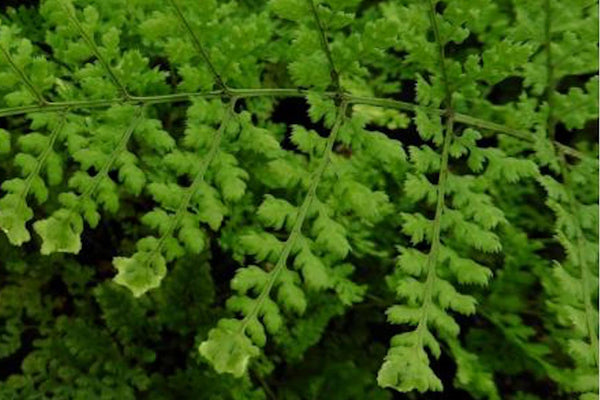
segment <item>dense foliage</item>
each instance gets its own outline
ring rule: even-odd
[[[357,399],[428,398],[489,399],[598,399],[598,3],[590,0],[40,0],[13,8],[3,3],[0,18],[0,291],[0,399]]]

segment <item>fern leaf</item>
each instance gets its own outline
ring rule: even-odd
[[[1,186],[9,193],[0,199],[0,227],[7,235],[12,244],[19,245],[30,240],[30,235],[25,225],[33,216],[33,211],[27,204],[27,198],[32,191],[40,204],[47,200],[47,189],[40,175],[43,168],[47,168],[49,178],[52,174],[48,168],[47,163],[54,151],[54,145],[62,130],[66,121],[66,116],[61,116],[49,137],[32,134],[23,137],[21,141],[25,151],[39,152],[36,158],[30,159],[21,166],[26,178],[6,181]],[[60,163],[58,163],[56,174],[59,175],[59,179],[48,179],[53,183],[59,183],[61,172]],[[20,153],[24,155],[28,153]]]
[[[228,108],[222,121],[207,150],[206,154],[196,172],[191,184],[180,195],[174,194],[165,200],[170,201],[174,198],[178,203],[175,213],[169,216],[162,212],[163,223],[149,222],[157,227],[161,233],[161,238],[147,237],[138,241],[137,247],[138,251],[130,258],[116,257],[113,262],[119,273],[114,278],[117,283],[129,288],[137,298],[149,290],[159,286],[166,273],[166,260],[172,260],[177,253],[178,242],[173,236],[179,228],[179,238],[184,239],[190,234],[197,236],[188,247],[194,248],[202,235],[194,235],[198,231],[193,224],[189,225],[183,220],[189,217],[194,218],[190,222],[202,216],[190,217],[189,208],[203,184],[209,167],[214,161],[218,153],[223,134],[228,125],[233,113],[233,104]],[[195,249],[200,250],[204,245],[199,244],[200,248]],[[185,244],[188,240],[182,240]],[[209,224],[211,220],[206,220]]]
[[[337,111],[337,120],[327,140],[327,146],[318,167],[312,174],[310,186],[298,210],[291,232],[280,251],[275,266],[269,273],[266,282],[258,283],[259,293],[256,299],[246,298],[249,306],[239,309],[245,317],[241,321],[235,320],[235,333],[225,334],[216,327],[209,334],[209,338],[200,345],[199,350],[201,354],[215,365],[219,367],[218,372],[228,372],[238,376],[245,372],[249,356],[255,355],[255,347],[249,345],[250,340],[245,336],[249,332],[255,342],[257,342],[254,331],[263,332],[258,317],[262,315],[266,326],[271,326],[271,333],[276,332],[278,324],[274,326],[267,321],[278,314],[278,306],[268,297],[275,286],[279,286],[278,297],[279,302],[286,307],[299,313],[303,312],[306,306],[303,300],[302,290],[292,280],[293,273],[287,269],[287,260],[296,243],[301,236],[301,230],[316,193],[320,181],[330,161],[332,150],[345,113],[346,106],[343,102]],[[215,348],[226,349],[226,353],[214,353]],[[259,339],[257,344],[262,344],[263,340]],[[242,345],[238,350],[237,344]]]
[[[110,153],[106,156],[98,154],[93,162],[97,161],[98,172],[92,177],[86,174],[72,177],[69,183],[79,189],[80,194],[68,193],[62,194],[60,198],[63,207],[53,213],[51,217],[34,223],[34,230],[39,234],[43,241],[41,253],[46,254],[57,252],[78,253],[81,248],[80,236],[83,230],[83,218],[85,218],[91,226],[96,226],[100,217],[97,211],[98,203],[102,202],[105,208],[115,211],[115,206],[118,207],[118,200],[115,200],[114,183],[108,179],[108,174],[113,168],[143,116],[143,108],[138,108],[125,131],[118,137],[108,138],[114,147]],[[115,144],[114,139],[118,139]]]

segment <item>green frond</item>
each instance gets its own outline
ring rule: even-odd
[[[235,0],[45,0],[37,2],[4,2],[0,7],[0,256],[0,399],[81,399],[382,400],[435,396],[481,399],[598,398],[598,217],[598,1],[585,0]]]

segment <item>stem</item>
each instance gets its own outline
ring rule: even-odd
[[[547,125],[549,138],[554,141],[555,137],[555,128],[556,122],[553,114],[554,104],[554,94],[556,82],[554,76],[553,58],[551,45],[552,41],[551,32],[551,19],[552,17],[550,0],[545,0],[544,6],[545,10],[545,22],[544,26],[546,45],[546,61],[547,79],[546,96],[548,104],[548,116]]]
[[[52,150],[56,140],[58,136],[62,130],[66,121],[66,113],[61,119],[57,125],[53,130],[50,137],[50,141],[48,145],[40,155],[38,156],[36,166],[34,170],[27,178],[25,186],[21,192],[19,196],[19,205],[17,209],[18,210],[24,205],[33,181],[34,177],[39,175],[40,171],[46,160]]]
[[[445,92],[445,103],[447,119],[442,152],[440,169],[437,187],[437,198],[430,250],[426,262],[427,277],[425,282],[422,312],[416,331],[418,338],[415,345],[419,347],[423,346],[423,337],[422,332],[427,329],[428,315],[428,310],[432,303],[433,289],[437,275],[436,271],[439,249],[441,245],[440,239],[441,225],[441,219],[443,215],[445,207],[445,194],[448,175],[449,151],[453,136],[454,120],[455,118],[452,103],[452,92],[446,70],[444,49],[435,17],[435,7],[432,0],[428,0],[429,6],[429,17],[439,52],[439,61]]]
[[[516,346],[526,355],[542,367],[550,377],[556,377],[558,372],[552,365],[548,363],[541,357],[531,352],[519,337],[506,329],[502,322],[484,309],[480,308],[477,313],[481,315],[495,326],[512,344]]]
[[[258,297],[251,311],[244,318],[240,326],[239,333],[243,334],[249,322],[257,316],[264,302],[269,295],[280,274],[286,267],[287,260],[292,249],[297,239],[301,234],[302,227],[312,201],[316,195],[316,191],[320,181],[330,161],[334,144],[345,114],[347,106],[347,102],[342,102],[337,108],[337,115],[335,123],[327,140],[327,144],[324,154],[318,167],[311,176],[309,189],[299,209],[298,215],[290,234],[286,241],[275,266],[269,273],[269,280]]]
[[[435,6],[433,0],[428,0],[429,7],[428,14],[430,21],[430,23],[434,33],[434,37],[438,47],[440,67],[445,91],[445,100],[447,109],[452,109],[452,93],[450,83],[447,72],[445,61],[445,52],[444,48],[435,16],[436,16]]]
[[[193,180],[190,186],[186,189],[185,194],[165,233],[161,237],[157,245],[149,255],[147,259],[149,261],[157,254],[161,253],[164,244],[178,226],[194,195],[197,191],[199,185],[204,181],[204,177],[210,165],[214,159],[220,146],[222,135],[229,123],[230,119],[234,112],[234,109],[237,99],[233,98],[229,107],[220,125],[214,138],[210,145],[209,150]]]
[[[114,85],[118,88],[126,99],[130,99],[131,97],[125,86],[115,74],[107,61],[105,60],[95,42],[88,34],[72,12],[67,4],[62,0],[60,0],[59,3],[67,15],[69,19],[79,32],[89,48],[94,54],[109,76]]]
[[[31,105],[0,109],[0,117],[13,116],[41,112],[58,112],[67,109],[84,109],[108,107],[115,104],[143,104],[147,105],[156,104],[187,102],[194,98],[220,98],[227,94],[222,90],[215,91],[146,96],[131,96],[127,99],[119,98],[100,100],[79,100],[59,102],[48,102],[43,105]],[[331,91],[323,92],[294,88],[257,89],[245,88],[243,89],[229,89],[229,93],[234,97],[239,98],[266,97],[305,97],[310,94],[316,94],[333,99],[341,95]],[[344,93],[341,98],[349,104],[361,104],[413,112],[417,110],[423,110],[443,116],[447,113],[444,109],[440,109],[389,99],[373,97],[357,96]],[[454,113],[454,121],[478,128],[506,135],[529,142],[534,142],[535,138],[531,132],[518,130],[488,121],[459,113]],[[579,159],[591,159],[590,157],[564,144],[554,141],[554,145],[558,147],[566,154]]]
[[[74,215],[78,214],[84,203],[83,199],[90,197],[96,191],[103,179],[108,173],[111,167],[120,153],[126,146],[133,132],[141,120],[143,113],[143,109],[140,107],[136,113],[129,126],[125,132],[122,135],[119,142],[112,153],[108,161],[103,166],[101,170],[93,177],[90,185],[78,197],[78,201],[74,207],[68,209],[68,213],[66,217],[66,221],[69,222]]]
[[[47,101],[42,94],[35,86],[27,76],[22,69],[17,66],[9,52],[0,44],[0,51],[9,64],[13,71],[18,75],[20,79],[25,85],[29,91],[37,100],[40,105],[44,105],[47,104]]]
[[[181,9],[175,0],[170,0],[171,4],[175,10],[178,18],[183,25],[187,32],[191,38],[194,46],[203,59],[217,83],[218,87],[226,94],[229,94],[229,90],[228,88],[214,66],[208,54],[202,45],[199,39],[192,29],[187,20],[184,16]]]
[[[102,168],[93,178],[93,182],[82,194],[80,198],[81,199],[91,196],[96,191],[104,177],[109,173],[110,169],[116,160],[118,156],[125,148],[133,132],[142,119],[143,113],[143,108],[139,107],[135,115],[127,129],[121,137],[119,142],[112,153],[108,161],[104,164]],[[84,203],[80,200],[78,201],[78,207]]]
[[[577,201],[573,192],[573,187],[564,153],[564,146],[555,141],[555,134],[556,120],[554,116],[554,95],[556,83],[555,79],[554,70],[552,48],[551,24],[552,18],[551,0],[545,0],[544,6],[545,10],[545,25],[546,53],[547,83],[546,93],[548,106],[548,116],[547,123],[548,137],[555,145],[558,151],[560,160],[560,174],[562,175],[568,197],[571,214],[575,217],[577,212]],[[589,339],[593,354],[593,358],[598,368],[598,338],[595,331],[595,326],[593,312],[594,309],[591,303],[591,293],[589,289],[589,284],[591,277],[589,269],[585,264],[583,257],[584,241],[584,234],[578,221],[576,223],[576,262],[579,266],[580,272],[580,280]]]
[[[446,122],[446,132],[444,140],[440,170],[438,181],[438,190],[432,237],[430,251],[427,258],[425,270],[427,271],[427,275],[425,283],[422,309],[423,311],[416,330],[418,334],[418,341],[419,347],[422,347],[422,330],[427,329],[428,315],[428,309],[432,302],[432,296],[433,288],[437,275],[436,273],[437,261],[440,245],[441,220],[445,207],[445,194],[447,182],[448,172],[449,150],[453,135],[453,127],[454,121],[451,115]]]
[[[20,115],[29,113],[62,111],[67,108],[74,109],[82,109],[108,107],[115,104],[157,104],[168,103],[187,102],[194,98],[218,98],[223,97],[226,93],[222,90],[213,90],[215,91],[184,93],[179,93],[163,95],[143,96],[131,96],[127,99],[119,98],[95,100],[78,100],[59,102],[48,102],[44,105],[31,105],[0,109],[0,117]],[[275,88],[273,89],[229,89],[230,94],[234,97],[239,98],[261,97],[265,96],[278,97],[304,97],[313,92],[308,90],[298,89]],[[337,94],[332,92],[321,93],[324,97],[334,98]]]
[[[596,324],[594,322],[594,308],[591,302],[592,293],[589,288],[589,284],[593,280],[590,271],[583,258],[584,246],[584,234],[579,223],[580,222],[576,222],[576,253],[575,258],[581,272],[580,281],[586,319],[586,323],[590,344],[592,346],[593,358],[598,368],[598,337],[595,331]],[[572,214],[575,218],[577,210],[577,202],[573,191],[573,187],[564,154],[560,153],[560,157],[561,173],[564,179],[567,193],[569,200],[569,207]]]
[[[321,46],[327,58],[329,65],[331,78],[333,82],[334,89],[337,93],[341,93],[341,87],[340,83],[339,74],[335,66],[331,52],[329,47],[324,28],[313,0],[306,0],[309,5],[318,29]]]
[[[436,114],[442,115],[444,111],[439,109],[401,101],[389,99],[360,96],[347,95],[346,97],[349,103],[354,104],[359,104],[368,105],[385,108],[397,109],[414,112],[421,109],[424,109]]]
[[[255,377],[263,388],[266,395],[272,400],[277,400],[277,397],[273,391],[269,386],[263,377],[257,373],[253,375],[255,376]]]

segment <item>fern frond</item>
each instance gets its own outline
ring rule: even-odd
[[[33,226],[35,231],[40,235],[43,241],[41,251],[42,255],[57,252],[78,253],[81,248],[80,236],[83,230],[83,222],[84,218],[93,228],[98,224],[100,217],[97,208],[100,203],[109,211],[115,212],[118,207],[118,197],[115,191],[115,184],[108,176],[126,147],[131,136],[143,117],[143,108],[139,107],[126,128],[120,136],[115,136],[112,131],[105,139],[104,143],[100,140],[94,144],[99,147],[90,151],[83,150],[84,154],[78,153],[84,157],[80,159],[86,171],[92,165],[97,171],[94,177],[82,172],[73,176],[69,181],[70,186],[77,189],[78,195],[72,192],[64,193],[59,196],[62,207],[54,212],[49,218],[35,222]],[[106,146],[112,147],[112,151],[107,154],[102,152]]]
[[[19,33],[16,27],[0,25],[0,73],[2,77],[2,106],[12,107],[29,105],[36,102],[38,106],[45,107],[48,103],[44,93],[53,87],[55,69],[46,59],[36,54],[33,44],[28,40],[19,37]]]
[[[2,189],[8,193],[0,199],[0,227],[6,234],[11,243],[19,246],[31,239],[30,234],[26,227],[26,223],[33,218],[33,211],[27,204],[27,199],[30,193],[34,194],[39,205],[43,203],[48,199],[48,189],[41,176],[42,170],[45,169],[49,185],[56,185],[62,179],[62,169],[60,157],[54,151],[54,146],[63,129],[67,119],[67,115],[60,115],[58,121],[49,120],[49,125],[53,123],[55,125],[49,137],[46,137],[36,133],[31,133],[20,138],[21,145],[24,151],[15,157],[15,162],[20,164],[24,179],[18,178],[8,180],[2,183]],[[37,153],[37,158],[33,155]]]
[[[34,98],[37,99],[37,102],[43,105],[46,101],[42,94],[41,94],[33,83],[20,67],[18,67],[15,61],[8,51],[4,47],[1,43],[0,46],[0,51],[6,61],[12,69],[14,73],[18,75],[20,79]]]
[[[126,87],[116,75],[112,68],[101,52],[94,40],[81,24],[75,14],[75,10],[70,0],[57,0],[60,6],[70,22],[71,22],[84,40],[89,49],[91,50],[108,75],[113,84],[119,89],[124,98],[130,98],[130,95]]]
[[[189,24],[176,0],[169,0],[176,13],[179,20],[184,27],[190,37],[195,48],[202,58],[208,67],[218,87],[226,93],[228,92],[228,88],[224,82],[222,78],[215,68],[209,56],[198,37],[194,32]]]
[[[598,311],[591,303],[597,299],[597,271],[598,259],[596,222],[591,230],[590,221],[597,221],[597,210],[592,215],[585,212],[587,200],[597,205],[597,192],[576,194],[573,173],[578,167],[569,165],[565,152],[558,146],[546,145],[547,153],[537,159],[548,165],[561,182],[549,176],[543,177],[541,181],[548,194],[547,204],[556,216],[556,237],[567,253],[563,263],[556,263],[552,273],[551,285],[547,285],[550,311],[555,314],[559,327],[570,328],[570,332],[559,343],[574,362],[575,368],[564,376],[554,377],[570,391],[581,393],[580,398],[597,398],[598,388],[597,379],[589,377],[598,375]],[[588,9],[580,4],[568,10],[558,2],[546,0],[541,18],[544,22],[543,45],[544,49],[546,78],[544,95],[547,107],[546,134],[542,140],[553,141],[556,135],[556,126],[561,120],[557,109],[563,95],[557,93],[558,79],[584,66],[568,65],[569,61],[558,61],[556,56],[565,50],[565,45],[572,49],[580,46],[584,59],[597,51],[584,44],[582,39],[588,35],[585,26],[567,27],[565,33],[560,30],[556,12],[565,13],[561,18],[572,18],[578,14],[597,21],[597,14],[590,15]],[[597,108],[597,99],[589,99],[590,106]],[[590,118],[584,110],[577,116],[584,119]],[[586,178],[598,176],[589,170]],[[586,161],[580,163],[585,169]]]
[[[204,235],[201,230],[197,228],[199,219],[203,219],[201,215],[189,213],[193,203],[199,203],[198,191],[210,189],[205,182],[205,175],[217,156],[223,135],[228,126],[234,112],[235,100],[228,106],[220,126],[208,144],[206,153],[197,169],[190,185],[184,189],[176,187],[170,192],[163,185],[155,187],[154,191],[165,199],[158,199],[167,210],[171,204],[176,205],[175,212],[170,215],[163,209],[157,209],[151,212],[144,217],[147,224],[158,230],[162,234],[158,238],[151,236],[140,239],[137,244],[137,251],[132,257],[117,257],[112,260],[118,273],[113,280],[118,283],[130,289],[137,298],[149,290],[159,286],[166,273],[166,263],[173,260],[181,253],[179,241],[183,243],[188,250],[198,253],[207,245],[203,241]],[[210,218],[207,222],[216,228],[220,223],[220,219],[212,224]],[[178,236],[174,238],[177,230]]]
[[[597,399],[598,353],[598,227],[597,146],[591,132],[598,115],[597,4],[588,0],[403,0],[270,0],[204,1],[201,8],[191,0],[44,0],[38,5],[15,8],[0,6],[0,208],[0,226],[9,239],[1,238],[0,353],[9,363],[29,352],[18,369],[0,385],[0,398],[113,398],[224,397],[249,400],[269,398],[386,399],[403,392],[442,391],[451,385],[477,399],[526,398],[543,388],[545,394]],[[44,258],[29,251],[30,224],[41,238],[41,254],[67,253]],[[395,325],[389,348],[381,345],[386,323]],[[187,362],[169,363],[175,353]],[[455,376],[439,372],[449,366]]]
[[[209,339],[201,344],[199,348],[200,353],[214,365],[218,372],[227,372],[239,376],[245,373],[249,359],[259,354],[258,347],[253,345],[252,341],[261,347],[265,344],[264,330],[258,318],[262,317],[268,331],[274,333],[278,330],[281,322],[274,322],[280,319],[278,306],[269,297],[273,288],[279,286],[280,301],[296,301],[303,298],[302,291],[294,281],[294,273],[287,269],[287,261],[290,254],[302,235],[302,227],[315,197],[317,188],[331,158],[333,146],[344,117],[347,105],[343,102],[337,109],[337,116],[336,121],[327,140],[327,145],[318,167],[311,175],[309,188],[298,210],[291,232],[283,245],[272,270],[266,273],[256,267],[238,270],[238,275],[240,282],[246,281],[248,277],[246,271],[256,270],[261,278],[248,285],[257,289],[258,296],[254,299],[240,297],[238,301],[243,303],[233,309],[245,315],[241,321],[236,319],[222,320],[217,328],[213,329],[209,334]],[[300,312],[304,311],[305,306],[292,303],[287,306]],[[241,294],[245,294],[245,289]]]
[[[416,111],[415,120],[420,137],[442,148],[440,153],[426,145],[409,149],[414,170],[405,182],[405,193],[412,201],[422,201],[435,206],[432,220],[418,212],[401,214],[404,220],[402,231],[411,237],[411,244],[428,243],[427,253],[402,246],[398,265],[401,276],[393,282],[397,293],[406,303],[388,308],[388,321],[395,324],[415,326],[415,330],[395,335],[378,376],[379,385],[405,392],[410,391],[442,390],[442,383],[430,368],[426,348],[435,357],[439,357],[441,351],[438,337],[448,344],[456,357],[461,358],[457,379],[472,392],[498,398],[498,394],[489,373],[476,378],[467,374],[480,368],[478,358],[467,354],[457,341],[460,328],[449,310],[465,315],[475,314],[477,301],[473,296],[460,293],[454,286],[454,282],[486,286],[492,274],[490,270],[471,259],[474,250],[485,253],[498,253],[501,249],[500,239],[493,230],[499,225],[507,222],[501,210],[495,206],[489,193],[496,182],[511,183],[524,179],[538,176],[538,169],[533,162],[510,157],[500,150],[482,148],[476,143],[483,135],[472,129],[466,129],[461,133],[455,125],[457,121],[455,107],[462,107],[458,99],[464,88],[458,88],[450,74],[457,74],[462,67],[454,60],[446,59],[444,46],[452,38],[441,34],[438,20],[453,27],[446,26],[443,34],[464,37],[459,17],[449,8],[443,13],[450,21],[445,21],[435,10],[436,2],[430,1],[426,13],[436,41],[421,43],[414,49],[415,43],[405,43],[422,57],[416,61],[435,73],[430,82],[423,78],[418,79],[417,96],[424,105],[444,104],[446,121],[443,127],[438,115],[421,110]],[[467,167],[479,176],[460,174],[452,170],[451,159],[464,160]],[[415,4],[402,9],[415,21],[424,18],[422,7]],[[437,184],[432,184],[426,174],[437,173]]]

